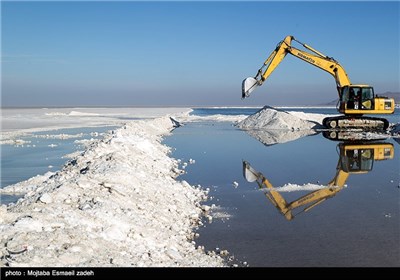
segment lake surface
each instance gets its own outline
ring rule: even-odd
[[[234,263],[245,263],[252,267],[333,266],[400,266],[400,211],[399,144],[392,139],[367,143],[345,143],[325,139],[321,133],[289,142],[267,146],[227,122],[202,121],[187,124],[174,130],[172,134],[164,139],[164,143],[174,148],[172,156],[185,162],[194,159],[196,163],[187,165],[185,174],[177,178],[210,189],[210,200],[205,204],[218,206],[212,210],[213,219],[210,224],[205,218],[204,225],[197,230],[200,235],[195,242],[209,250],[228,250],[235,258]],[[63,156],[83,148],[76,140],[101,137],[101,133],[115,128],[111,127],[95,128],[65,129],[39,133],[19,138],[31,142],[21,146],[1,145],[1,187],[28,179],[33,176],[60,169],[68,159]],[[342,179],[342,187],[336,190],[333,196],[304,212],[302,207],[296,207],[290,212],[294,217],[289,219],[265,196],[272,193],[253,182],[248,182],[243,175],[243,161],[247,162],[277,188],[289,183],[299,185],[309,184],[326,185],[334,179]],[[195,108],[192,114],[203,116],[219,114],[228,115],[252,114],[260,108]],[[362,159],[361,169],[349,171],[345,179],[337,177],[338,167],[349,166],[349,152],[343,157],[345,149]],[[312,190],[279,192],[288,206],[314,191]],[[290,110],[314,113],[337,114],[336,109],[318,108],[284,108]],[[77,138],[59,139],[39,136],[47,134],[53,135],[62,134],[77,135]],[[19,197],[2,195],[1,203],[15,202]],[[395,115],[385,116],[390,122],[400,122],[397,110]],[[377,156],[380,147],[386,147],[386,161],[384,148],[382,156]],[[322,198],[324,189],[317,194]]]
[[[174,130],[173,134],[165,139],[164,143],[175,148],[172,156],[183,161],[195,160],[195,164],[189,164],[186,168],[186,173],[178,178],[194,185],[200,184],[203,188],[210,188],[211,199],[206,204],[221,207],[213,211],[216,216],[211,223],[204,221],[205,226],[198,229],[199,237],[195,243],[205,246],[206,250],[228,250],[237,262],[244,262],[253,267],[288,266],[400,266],[400,255],[399,182],[399,145],[395,140],[378,141],[363,143],[347,143],[326,139],[320,134],[306,137],[290,142],[266,146],[229,123],[199,122],[191,123]],[[310,184],[325,185],[335,179],[341,181],[342,187],[336,190],[334,196],[327,199],[303,213],[301,206],[292,210],[293,218],[289,220],[272,203],[266,196],[269,192],[265,189],[260,189],[256,182],[248,182],[243,175],[243,161],[247,161],[254,169],[262,173],[274,187],[281,187],[288,183],[300,185]],[[350,170],[337,176],[338,169],[350,168],[347,161],[351,154],[363,159],[362,168]],[[283,199],[289,204],[312,192],[308,191],[280,192]],[[322,191],[314,194],[323,196]]]
[[[110,126],[106,127],[89,127],[65,129],[59,129],[34,133],[17,138],[26,142],[24,144],[16,145],[1,145],[1,184],[0,188],[26,180],[34,176],[44,174],[49,171],[54,172],[61,169],[68,159],[64,156],[75,151],[81,150],[85,147],[77,141],[85,139],[96,138],[102,137],[102,133],[115,128],[115,126]],[[1,204],[5,204],[16,201],[21,196],[5,195],[0,195]]]

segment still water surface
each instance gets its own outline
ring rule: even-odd
[[[28,142],[22,145],[1,145],[1,183],[0,188],[26,180],[34,176],[44,174],[49,171],[54,172],[61,169],[68,159],[65,155],[84,148],[81,144],[75,141],[79,140],[102,137],[102,133],[115,128],[115,126],[108,126],[106,127],[89,127],[53,130],[34,133],[18,138]],[[6,204],[17,201],[22,196],[8,195],[0,194],[0,200],[1,204]],[[54,139],[53,135],[62,135],[63,133],[71,138],[63,139]]]
[[[195,160],[195,164],[189,164],[186,168],[187,173],[178,178],[194,185],[200,184],[204,188],[210,188],[211,200],[206,203],[221,206],[226,218],[214,218],[212,223],[205,222],[205,226],[198,229],[200,237],[196,240],[197,244],[205,246],[206,250],[227,249],[238,261],[246,262],[251,266],[400,266],[399,173],[399,144],[392,140],[374,142],[371,150],[371,143],[343,143],[326,139],[320,134],[306,137],[290,142],[270,146],[266,146],[229,123],[201,122],[188,124],[175,130],[172,135],[166,138],[164,143],[175,148],[172,156],[187,161],[191,158]],[[321,202],[307,211],[302,213],[300,207],[292,210],[294,217],[289,221],[272,203],[266,196],[267,190],[260,190],[256,182],[248,182],[243,175],[243,161],[247,161],[254,169],[262,173],[275,188],[289,183],[303,185],[308,183],[326,185],[337,177],[337,166],[346,166],[349,155],[340,154],[340,147],[355,150],[369,160],[363,164],[363,172],[347,170],[347,176],[341,178],[343,187],[336,191],[336,195]],[[280,192],[284,200],[289,204],[312,191]],[[383,144],[386,149],[386,160],[384,155],[378,156],[378,148]],[[236,188],[234,182],[239,183]]]

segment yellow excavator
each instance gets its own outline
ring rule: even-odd
[[[276,47],[258,71],[255,77],[246,78],[242,83],[242,99],[249,97],[250,93],[263,84],[265,81],[282,61],[288,53],[327,72],[332,75],[335,79],[339,97],[337,108],[340,113],[344,114],[344,116],[327,117],[323,121],[323,125],[327,128],[332,129],[351,128],[374,129],[381,129],[386,130],[390,124],[385,118],[370,117],[362,116],[365,114],[392,114],[395,109],[395,104],[394,99],[375,95],[373,87],[368,85],[360,84],[351,84],[347,74],[343,67],[334,59],[325,55],[309,46],[297,40],[292,36],[286,36]],[[292,46],[292,42],[296,42],[303,46],[307,51],[298,49]]]
[[[381,143],[339,143],[338,146],[340,152],[340,156],[338,161],[336,175],[325,187],[309,193],[289,203],[284,198],[265,177],[262,173],[256,171],[247,161],[243,161],[243,176],[248,182],[252,182],[256,181],[260,189],[265,189],[265,195],[282,214],[288,220],[292,220],[297,215],[303,212],[306,212],[317,205],[334,196],[343,189],[350,174],[361,174],[370,172],[372,170],[374,161],[386,160],[394,158],[394,148],[392,144],[383,142]],[[292,211],[299,207],[303,207],[296,215]]]

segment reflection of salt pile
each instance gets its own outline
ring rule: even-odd
[[[300,117],[282,110],[281,110],[266,106],[264,108],[252,115],[251,115],[237,124],[238,127],[245,130],[250,135],[266,145],[272,145],[278,143],[282,143],[290,141],[306,136],[316,134],[313,128],[319,127],[319,124],[314,122],[308,121]]]
[[[279,143],[283,143],[293,141],[300,138],[316,134],[317,132],[310,130],[288,131],[290,130],[246,130],[247,133],[265,145],[273,145]]]

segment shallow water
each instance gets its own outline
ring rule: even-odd
[[[399,173],[399,144],[391,139],[386,141],[394,152],[394,158],[383,160],[371,160],[373,166],[364,173],[350,172],[344,185],[336,194],[306,212],[301,212],[301,207],[293,209],[294,218],[289,220],[267,199],[265,190],[260,190],[256,182],[247,182],[243,176],[243,160],[249,162],[252,167],[263,174],[275,188],[290,183],[300,185],[308,183],[326,185],[335,177],[339,160],[345,158],[340,156],[340,142],[328,140],[320,134],[306,137],[287,143],[265,146],[247,134],[228,123],[202,122],[187,124],[175,130],[172,135],[166,138],[164,143],[175,148],[171,156],[184,161],[195,160],[195,164],[189,164],[186,168],[187,173],[178,178],[194,185],[200,184],[204,188],[210,188],[211,199],[206,204],[216,204],[222,208],[214,210],[214,214],[224,214],[222,218],[214,218],[212,223],[205,222],[205,226],[199,228],[200,237],[196,240],[197,244],[205,246],[206,250],[227,249],[237,261],[247,262],[249,266],[400,266]],[[312,191],[280,192],[287,203],[297,200]],[[358,152],[363,150],[361,143]],[[236,188],[234,182],[239,183]]]
[[[29,142],[22,145],[1,145],[1,188],[30,178],[39,174],[42,175],[49,171],[55,172],[61,168],[69,158],[63,157],[67,154],[83,149],[83,146],[75,141],[78,140],[102,137],[101,134],[115,128],[115,126],[110,126],[106,127],[98,127],[61,129],[34,133],[18,138]],[[16,201],[21,196],[1,195],[1,204],[5,204]],[[52,136],[61,134],[70,135],[75,135],[75,137],[64,139],[53,139]]]

